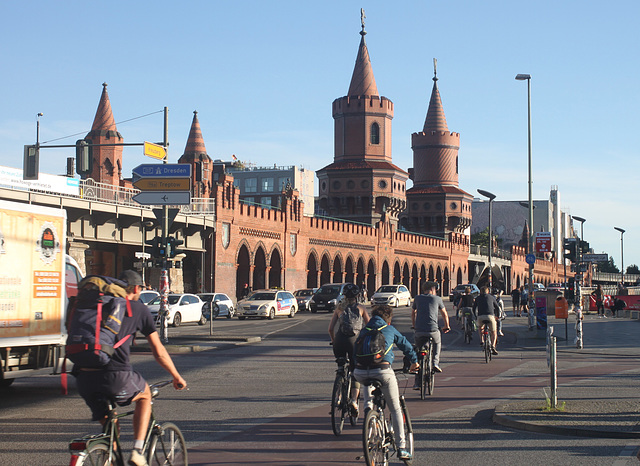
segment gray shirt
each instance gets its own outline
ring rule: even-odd
[[[413,309],[416,309],[415,330],[415,334],[436,332],[439,330],[438,325],[439,311],[446,308],[442,299],[442,298],[436,295],[426,294],[421,294],[416,297],[413,303]]]

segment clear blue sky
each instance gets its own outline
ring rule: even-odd
[[[212,158],[230,159],[231,155],[259,165],[296,164],[315,171],[333,161],[332,101],[347,93],[360,38],[360,6],[366,9],[366,38],[379,91],[394,102],[393,159],[404,170],[412,166],[410,134],[422,129],[432,85],[433,57],[438,59],[439,86],[449,129],[461,133],[460,187],[477,196],[476,188],[491,191],[504,201],[527,198],[527,84],[513,79],[518,72],[532,74],[533,165],[534,199],[548,199],[551,184],[559,186],[562,208],[585,219],[585,238],[597,252],[608,252],[620,266],[620,235],[613,226],[625,228],[625,265],[640,264],[640,222],[636,189],[639,179],[640,38],[637,25],[640,3],[636,0],[591,1],[402,1],[196,1],[180,3],[165,1],[59,2],[37,1],[4,3],[0,31],[3,71],[0,75],[0,165],[21,167],[23,145],[35,142],[36,114],[42,111],[40,140],[70,144],[88,132],[94,118],[103,82],[107,82],[116,123],[169,108],[169,161],[175,163],[184,150],[194,109],[198,111],[207,150]],[[126,142],[161,141],[163,116],[159,113],[117,125]],[[42,151],[40,168],[47,173],[63,173],[72,150]],[[125,177],[139,164],[152,162],[137,148],[124,149]]]

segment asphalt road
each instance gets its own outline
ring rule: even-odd
[[[361,427],[346,427],[342,437],[332,435],[328,413],[330,393],[335,367],[326,329],[330,315],[301,312],[293,319],[239,321],[222,318],[214,321],[214,336],[259,336],[263,341],[249,344],[216,343],[211,350],[172,354],[175,362],[189,383],[189,392],[164,389],[154,408],[159,419],[175,422],[182,428],[189,446],[191,465],[249,464],[300,465],[361,464]],[[424,401],[409,388],[405,391],[416,434],[416,464],[526,464],[531,465],[636,464],[637,443],[627,440],[567,437],[520,432],[495,425],[491,420],[493,407],[510,399],[538,394],[544,406],[543,388],[550,384],[544,349],[518,341],[509,328],[524,324],[524,319],[506,319],[506,335],[499,343],[500,355],[485,365],[477,342],[465,346],[458,328],[443,337],[445,347],[441,361],[445,373],[437,375],[435,395]],[[67,443],[74,437],[97,429],[70,379],[70,395],[60,396],[59,376],[20,378],[0,396],[0,465],[68,465]],[[591,320],[585,326],[585,350],[576,350],[569,344],[560,347],[560,382],[568,384],[636,369],[638,350],[633,339],[640,322],[621,319],[609,322]],[[134,365],[151,382],[167,378],[148,353],[133,354]],[[194,342],[207,342],[209,327],[185,326],[170,330],[170,338],[182,340],[192,334]],[[410,336],[409,309],[400,307],[393,324]],[[124,423],[122,433],[129,439],[130,423]],[[401,387],[412,382],[399,377]],[[564,334],[561,326],[555,333]]]

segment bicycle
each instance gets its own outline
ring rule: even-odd
[[[104,425],[102,434],[87,435],[81,438],[72,440],[69,445],[71,456],[70,466],[124,466],[126,462],[119,435],[119,419],[134,414],[133,410],[120,414],[116,414],[116,404],[109,400],[107,420]],[[187,466],[188,462],[186,445],[183,435],[178,427],[171,422],[159,423],[152,410],[149,425],[142,450],[150,466],[168,465],[175,466]],[[160,388],[172,383],[172,381],[166,381],[151,385],[152,403],[154,398],[158,396]]]
[[[372,385],[374,389],[372,394],[373,398],[373,409],[369,410],[365,416],[363,424],[363,442],[364,458],[367,466],[382,465],[388,465],[390,457],[394,454],[398,454],[399,448],[396,446],[391,416],[385,416],[386,402],[381,388],[383,383],[375,379],[366,385]],[[405,450],[409,451],[413,458],[414,446],[413,430],[404,395],[400,395],[400,401],[406,440]],[[411,465],[411,459],[401,460],[407,465]],[[402,372],[402,370],[396,370],[393,372]]]
[[[467,312],[463,317],[464,321],[464,339],[465,343],[470,344],[472,340],[473,336],[474,328],[472,314]]]
[[[433,395],[435,378],[434,362],[433,339],[429,337],[429,340],[419,347],[416,351],[418,355],[418,361],[420,366],[418,370],[418,377],[420,389],[420,397],[422,401],[426,398],[426,394]]]
[[[490,335],[488,328],[489,323],[485,321],[483,324],[482,334],[483,342],[483,347],[485,362],[488,363],[492,358]]]
[[[343,357],[336,358],[338,366],[332,392],[331,409],[330,413],[331,417],[333,433],[338,436],[342,433],[345,417],[349,417],[351,425],[355,427],[357,420],[357,412],[353,411],[350,404],[351,396],[351,389],[353,377],[347,358]]]

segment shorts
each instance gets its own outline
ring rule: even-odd
[[[108,400],[113,401],[120,406],[128,406],[136,396],[145,390],[146,382],[140,374],[134,371],[80,371],[75,372],[77,389],[79,393],[85,401],[92,413],[92,420],[97,421],[103,419],[108,413]]]
[[[485,322],[489,324],[489,330],[493,332],[497,332],[497,325],[496,321],[495,316],[491,315],[482,315],[478,316],[477,321],[478,327],[482,326]]]

